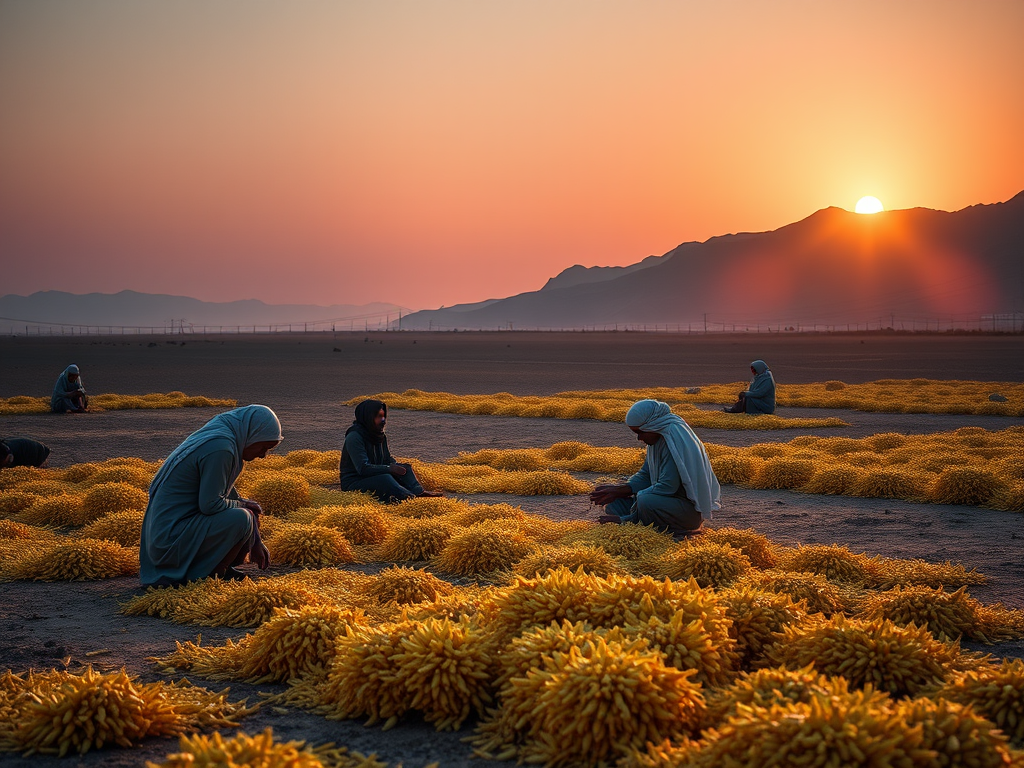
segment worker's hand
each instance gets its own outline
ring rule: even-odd
[[[389,468],[390,472],[393,476],[404,476],[407,472],[406,467],[400,464],[396,463],[392,463]]]
[[[257,517],[263,513],[261,505],[257,502],[253,500],[243,499],[239,500],[243,507],[253,512]]]
[[[598,486],[590,493],[590,501],[594,504],[601,506],[605,506],[620,498],[627,498],[632,495],[632,488],[627,484],[621,485],[603,484]]]
[[[270,556],[267,548],[260,540],[250,551],[250,560],[262,570],[267,570],[270,564]]]

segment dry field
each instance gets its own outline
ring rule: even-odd
[[[278,740],[334,741],[393,765],[469,765],[470,753],[567,765],[626,756],[631,764],[719,764],[742,748],[755,752],[820,741],[832,722],[857,723],[866,740],[833,742],[856,765],[858,752],[889,738],[922,766],[929,749],[994,759],[1007,750],[986,720],[960,709],[965,702],[996,721],[1023,747],[1024,621],[1024,513],[995,508],[1021,478],[1014,456],[1024,417],[979,414],[875,413],[820,406],[780,408],[783,418],[838,419],[849,425],[778,431],[697,428],[714,456],[748,472],[723,488],[723,509],[705,535],[680,545],[659,535],[598,526],[582,492],[600,478],[627,473],[637,460],[636,441],[619,422],[394,410],[388,427],[394,452],[418,462],[427,480],[455,492],[450,500],[385,509],[331,488],[339,443],[352,410],[341,403],[365,393],[408,390],[548,396],[574,390],[700,387],[736,381],[757,356],[768,361],[780,382],[863,384],[885,378],[1024,382],[1024,345],[1018,337],[661,337],[636,334],[343,334],[276,338],[158,340],[0,340],[6,370],[0,397],[45,395],[57,371],[75,361],[93,391],[171,392],[268,404],[281,415],[286,439],[279,455],[248,468],[240,483],[275,512],[267,534],[277,565],[254,581],[143,594],[132,574],[132,534],[154,464],[216,411],[209,409],[0,416],[0,436],[31,435],[51,445],[54,473],[0,473],[0,579],[0,622],[0,671],[94,668],[110,676],[100,681],[65,677],[0,682],[0,713],[10,723],[3,696],[20,688],[125,691],[146,704],[132,725],[140,746],[97,750],[59,764],[138,765],[178,750],[176,732],[272,728]],[[840,469],[863,472],[895,466],[919,482],[910,493],[839,495]],[[8,755],[5,765],[57,765],[57,757]],[[804,724],[795,730],[765,728],[784,708]],[[660,703],[647,718],[626,717],[645,708],[629,701],[629,690]],[[227,698],[166,684],[183,676],[215,693],[230,684]],[[263,693],[277,697],[252,714],[238,708],[239,697],[258,703]],[[356,765],[351,755],[321,753],[324,763]],[[269,743],[250,740],[232,747],[255,755]],[[73,545],[84,537],[96,541],[92,560]],[[1010,659],[1004,667],[978,658],[974,650]],[[626,748],[669,739],[646,755]],[[585,571],[534,575],[561,564]],[[73,573],[110,577],[64,582]]]

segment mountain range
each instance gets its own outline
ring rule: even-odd
[[[952,327],[965,318],[1018,313],[1024,310],[1024,191],[1006,202],[973,206],[954,212],[917,208],[862,215],[831,206],[775,231],[724,235],[701,242],[686,242],[666,253],[626,267],[570,267],[548,281],[541,289],[504,298],[414,313],[402,319],[402,329],[576,328],[650,325],[738,328],[857,324],[873,327],[894,325],[896,318]]]
[[[278,326],[291,324],[324,330],[334,323],[339,330],[351,326],[361,330],[365,325],[385,327],[389,318],[398,317],[399,306],[384,303],[321,306],[292,304],[272,305],[254,299],[229,302],[207,302],[188,297],[142,293],[126,290],[115,294],[92,293],[79,295],[58,291],[42,291],[27,296],[9,295],[0,297],[0,327],[64,325],[69,326],[126,326],[176,330],[186,330],[192,327]]]
[[[860,215],[832,206],[774,231],[723,235],[701,242],[686,242],[665,253],[625,267],[569,267],[547,281],[540,290],[406,315],[400,321],[403,330],[598,328],[658,326],[712,330],[833,326],[897,327],[899,321],[926,328],[971,327],[969,320],[1012,318],[1013,329],[1024,325],[1024,200],[1023,191],[1004,203],[971,206],[955,212],[918,208]],[[175,330],[203,327],[293,326],[311,330],[397,327],[400,307],[385,302],[362,305],[272,305],[256,300],[213,303],[187,297],[127,292],[77,295],[56,291],[0,296],[0,331],[20,331],[23,326],[120,326]]]

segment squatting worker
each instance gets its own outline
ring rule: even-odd
[[[443,496],[440,492],[425,491],[417,479],[411,465],[397,462],[390,453],[386,434],[387,406],[382,401],[367,399],[356,405],[354,420],[346,431],[340,462],[340,479],[342,491],[368,491],[385,503],[399,502],[417,496]]]
[[[774,414],[776,407],[776,385],[772,374],[766,363],[761,360],[756,360],[751,363],[750,368],[754,376],[747,390],[740,392],[736,403],[729,407],[723,408],[724,412],[733,413],[764,414]]]
[[[169,455],[154,478],[149,489],[150,500],[144,516],[140,547],[140,580],[145,585],[175,585],[206,577],[242,578],[243,574],[234,569],[247,558],[264,570],[269,566],[269,554],[260,537],[260,506],[257,502],[240,498],[233,486],[245,462],[264,457],[283,440],[280,423],[273,410],[261,405],[249,405],[216,416],[191,435]]]
[[[7,467],[22,466],[43,468],[47,466],[50,449],[43,443],[24,437],[16,437],[0,440],[0,468]]]
[[[59,376],[54,387],[51,398],[51,412],[56,413],[79,413],[88,411],[88,398],[80,374],[78,365],[71,364]]]
[[[607,513],[599,518],[599,522],[636,523],[653,526],[676,537],[684,537],[699,529],[704,519],[711,519],[714,511],[721,509],[719,483],[713,471],[704,445],[682,418],[672,412],[666,403],[646,398],[633,404],[626,415],[626,424],[647,447],[645,460],[641,469],[621,485],[599,485],[590,495],[591,502],[605,507]]]

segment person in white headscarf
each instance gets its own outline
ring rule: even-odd
[[[672,412],[667,403],[649,399],[636,402],[627,412],[626,424],[648,448],[643,466],[622,485],[598,485],[590,496],[592,502],[605,508],[606,514],[598,518],[601,523],[636,523],[654,526],[677,537],[691,535],[721,507],[720,486],[712,468],[704,445],[682,418]]]
[[[242,578],[244,574],[234,569],[248,558],[263,570],[269,566],[269,554],[260,537],[259,526],[261,507],[257,502],[240,498],[233,486],[245,462],[264,457],[283,440],[280,422],[271,409],[261,405],[250,405],[218,415],[191,435],[167,457],[149,487],[150,500],[144,516],[140,547],[140,580],[145,585],[167,586],[207,577]]]
[[[736,403],[722,410],[728,413],[774,414],[776,406],[776,385],[772,374],[766,363],[762,360],[756,360],[751,363],[750,368],[754,376],[747,390],[739,393]]]
[[[54,387],[51,397],[51,412],[56,413],[80,413],[88,411],[88,401],[78,366],[72,363],[60,375]]]

